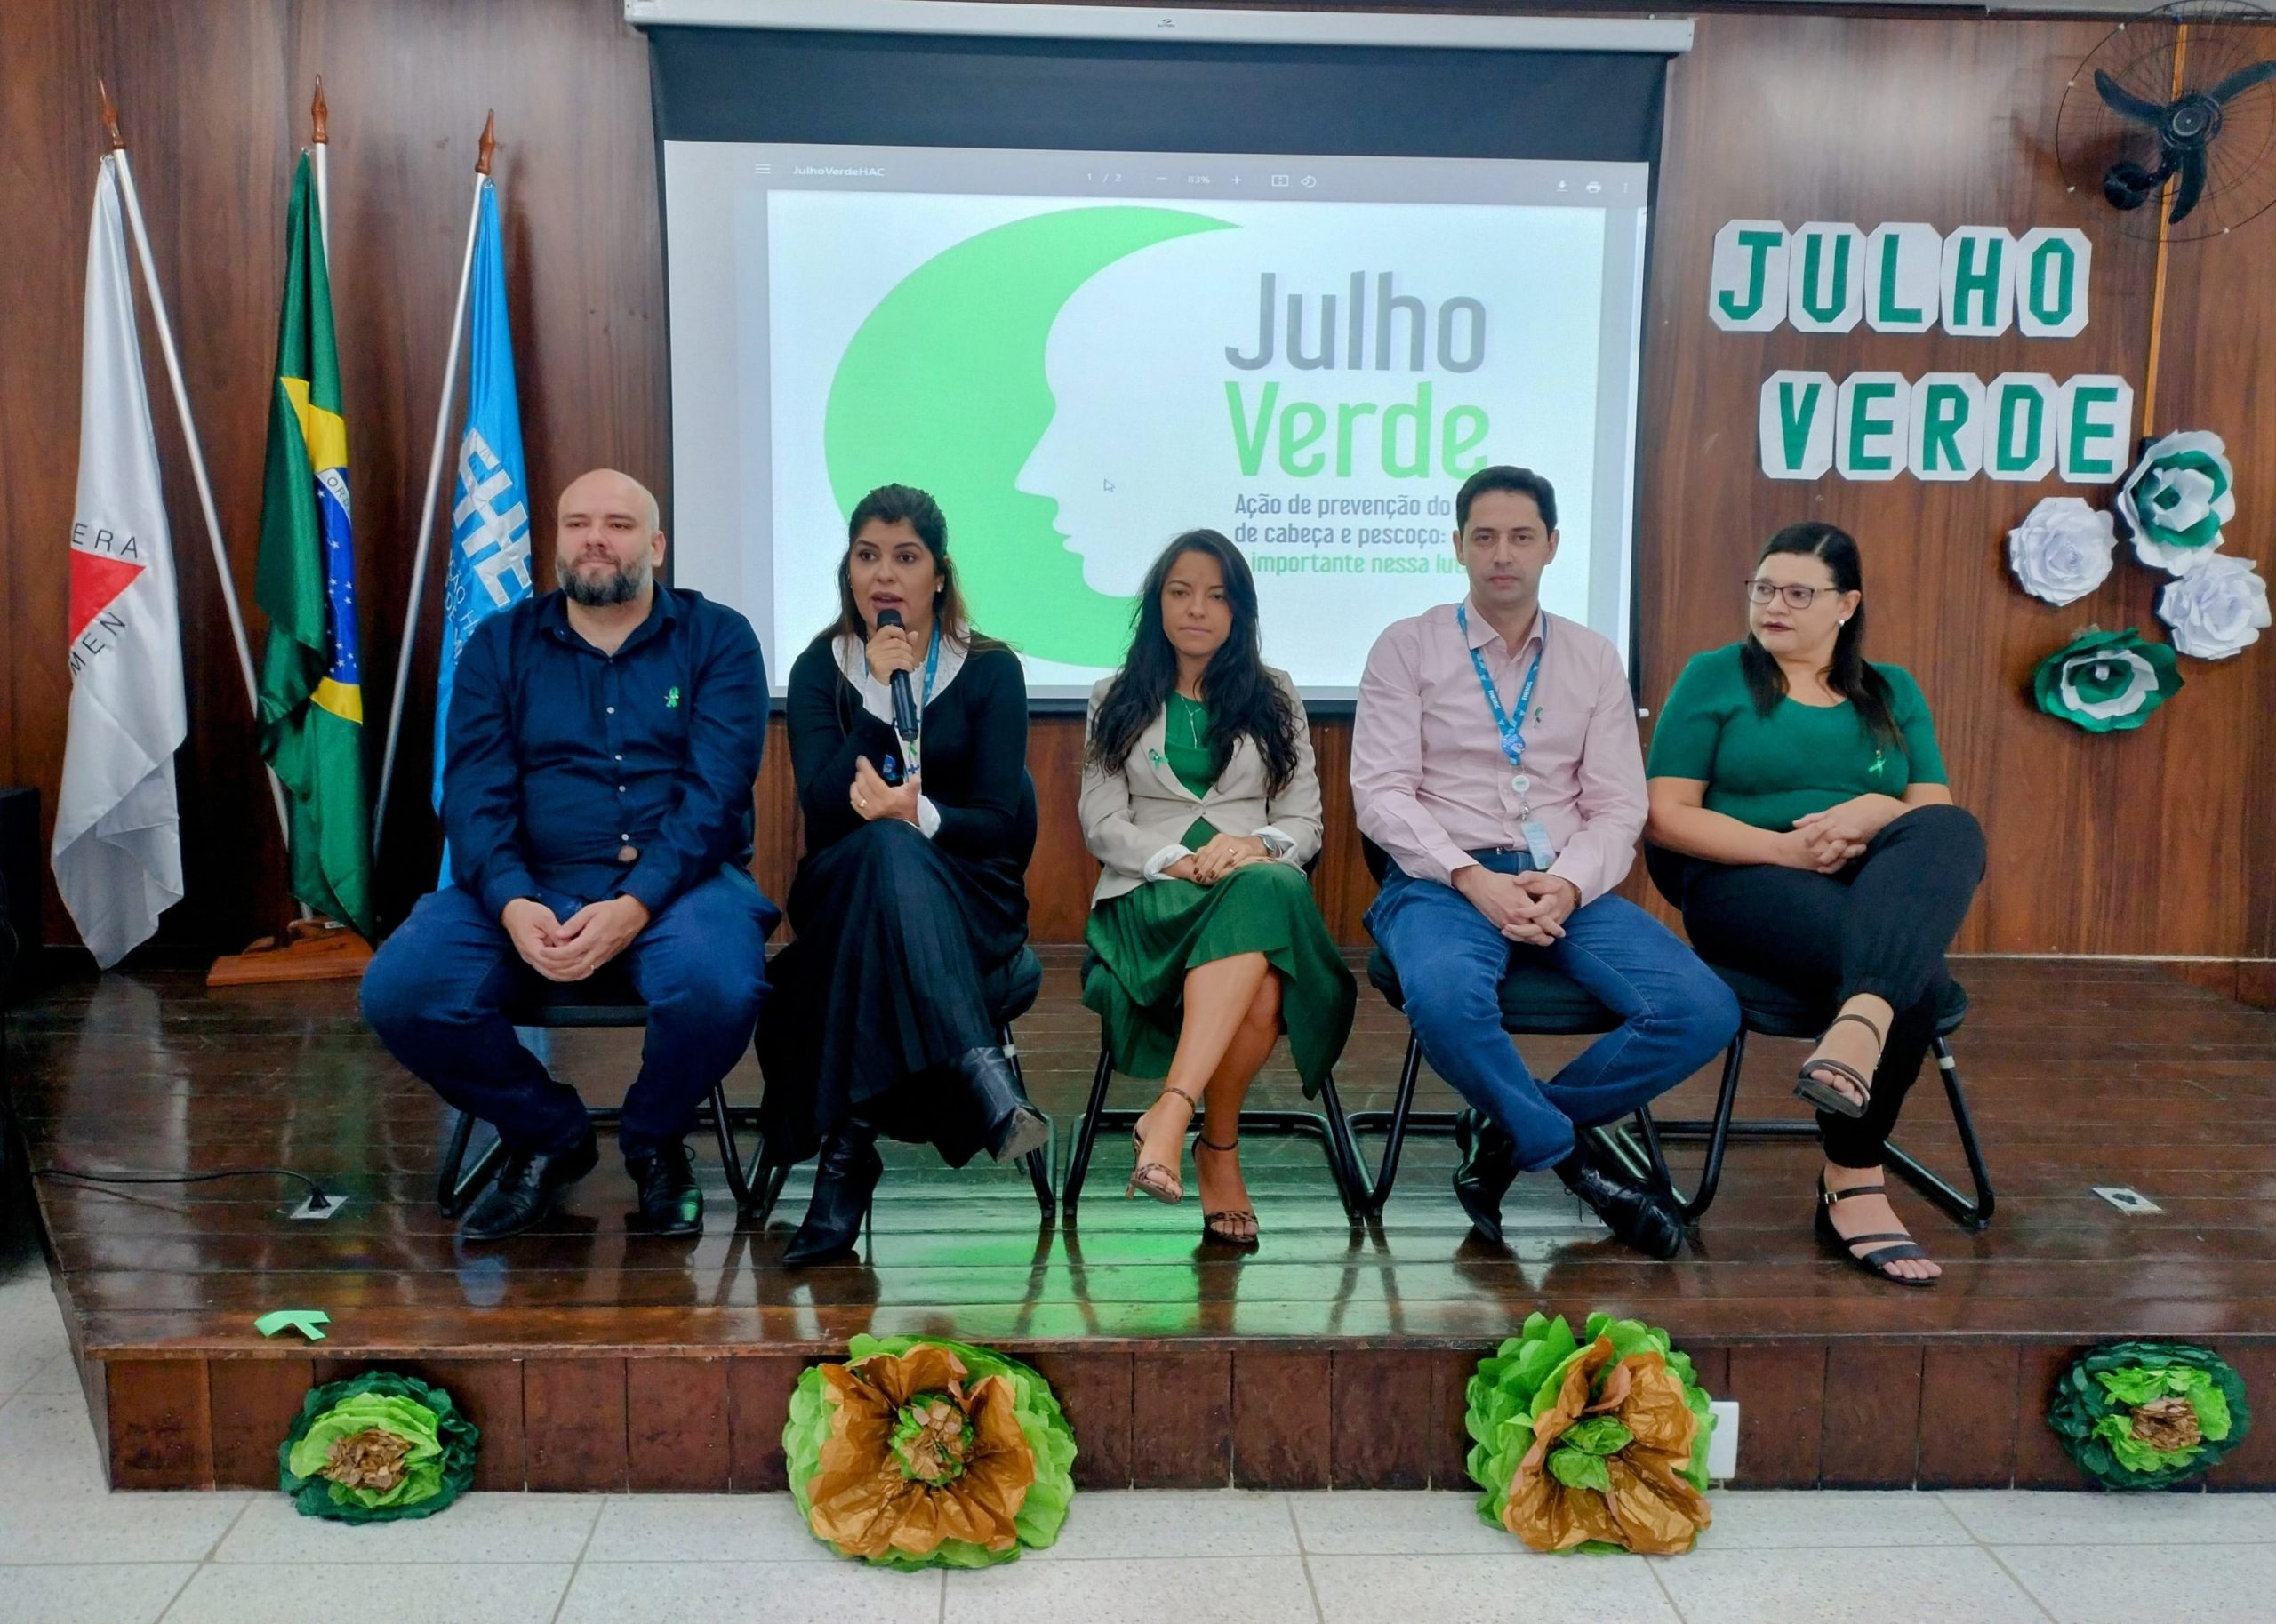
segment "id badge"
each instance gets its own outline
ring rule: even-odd
[[[1537,818],[1523,822],[1522,832],[1534,868],[1542,871],[1547,870],[1554,860],[1556,853],[1545,827]]]

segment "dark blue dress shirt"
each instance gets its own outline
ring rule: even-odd
[[[572,629],[559,590],[523,601],[479,625],[457,664],[447,724],[442,818],[456,884],[480,899],[491,916],[541,885],[591,901],[630,894],[657,916],[677,896],[731,862],[748,864],[753,849],[753,796],[770,708],[761,649],[750,623],[738,612],[658,582],[649,615],[613,654],[604,653]]]

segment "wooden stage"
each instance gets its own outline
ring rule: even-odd
[[[1474,1360],[1535,1309],[1634,1313],[1671,1328],[1714,1392],[1742,1404],[1739,1480],[1748,1484],[2072,1484],[2040,1416],[2053,1372],[2080,1345],[2120,1334],[2200,1337],[2228,1355],[2272,1412],[2216,1476],[2224,1489],[2276,1484],[2276,1020],[2152,964],[1976,960],[1960,966],[1975,1010],[1955,1043],[2000,1194],[1993,1227],[1969,1236],[1906,1195],[1899,1202],[1947,1272],[1932,1292],[1882,1287],[1821,1253],[1808,1231],[1813,1150],[1804,1144],[1737,1145],[1692,1251],[1665,1265],[1620,1250],[1545,1177],[1519,1180],[1505,1247],[1475,1243],[1447,1188],[1450,1143],[1417,1138],[1381,1224],[1352,1228],[1310,1142],[1253,1139],[1246,1154],[1265,1244],[1250,1258],[1200,1250],[1198,1209],[1121,1200],[1128,1152],[1104,1135],[1078,1221],[1042,1227],[1024,1177],[985,1165],[951,1174],[927,1151],[890,1150],[868,1263],[789,1275],[774,1262],[805,1201],[802,1172],[764,1231],[736,1224],[707,1134],[693,1140],[712,1189],[708,1232],[681,1244],[625,1233],[629,1187],[612,1150],[546,1232],[491,1247],[461,1247],[434,1203],[447,1112],[379,1049],[344,986],[209,993],[190,975],[118,976],[59,988],[9,1018],[13,1089],[35,1165],[132,1172],[276,1163],[309,1171],[350,1204],[326,1223],[286,1221],[300,1192],[276,1178],[120,1190],[37,1181],[57,1285],[117,1487],[273,1484],[280,1436],[309,1384],[379,1361],[445,1380],[483,1427],[480,1484],[549,1489],[717,1490],[782,1487],[779,1437],[789,1388],[804,1364],[859,1331],[945,1334],[1022,1352],[1054,1379],[1077,1427],[1088,1484],[1461,1485],[1463,1385]],[[1067,1144],[1096,1059],[1097,1023],[1075,1000],[1073,952],[1054,952],[1042,1002],[1017,1030],[1029,1081]],[[1338,1076],[1351,1110],[1388,1104],[1406,1028],[1363,986],[1358,1028]],[[635,1033],[555,1033],[557,1066],[599,1103],[631,1069]],[[1799,1045],[1757,1040],[1740,1114],[1783,1113]],[[1928,1078],[1908,1111],[1912,1148],[1953,1167],[1951,1125]],[[262,1340],[253,1319],[280,1307],[327,1311],[328,1340]],[[2136,1185],[2164,1211],[2126,1217],[2089,1192],[2096,1184]],[[1261,1102],[1298,1102],[1284,1068],[1260,1085]],[[1711,1076],[1678,1095],[1674,1115],[1703,1112]],[[1149,1085],[1120,1081],[1115,1103],[1140,1104]],[[1540,1039],[1534,1058],[1552,1062],[1573,1045]],[[1426,1075],[1424,1105],[1451,1103]]]

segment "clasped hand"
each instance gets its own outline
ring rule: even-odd
[[[507,903],[500,920],[520,956],[547,980],[564,983],[585,980],[621,952],[650,921],[649,910],[636,897],[621,895],[585,905],[563,922],[548,905],[524,897]]]
[[[889,786],[866,756],[857,756],[854,780],[849,791],[849,801],[856,813],[865,820],[893,819],[918,825],[921,773],[910,773],[900,786]]]
[[[1797,820],[1791,833],[1783,837],[1788,852],[1788,865],[1831,875],[1863,854],[1870,842],[1890,822],[1908,810],[1903,801],[1885,795],[1866,794]]]
[[[1565,935],[1564,922],[1580,904],[1580,892],[1571,880],[1534,869],[1511,876],[1475,865],[1459,870],[1455,877],[1455,887],[1511,941],[1547,947]]]
[[[1217,833],[1200,849],[1174,862],[1163,871],[1170,876],[1206,885],[1212,884],[1239,868],[1254,862],[1273,860],[1270,850],[1260,837],[1238,836]]]

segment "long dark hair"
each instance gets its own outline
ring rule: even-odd
[[[1847,699],[1871,736],[1883,744],[1901,745],[1903,740],[1893,716],[1893,694],[1889,683],[1863,656],[1866,624],[1865,606],[1862,597],[1857,607],[1839,629],[1825,680],[1829,690]],[[1809,521],[1788,525],[1771,536],[1757,556],[1756,568],[1775,554],[1810,555],[1826,563],[1839,593],[1863,592],[1862,570],[1858,547],[1850,534],[1827,523]],[[1750,630],[1741,652],[1743,672],[1759,715],[1767,717],[1788,691],[1787,678],[1776,660]]]
[[[933,559],[942,582],[934,604],[934,622],[943,636],[963,644],[970,653],[1006,646],[998,640],[983,636],[973,628],[949,552],[946,518],[932,495],[914,487],[895,484],[872,489],[855,507],[847,524],[847,545],[836,569],[840,604],[838,618],[817,634],[814,642],[829,641],[843,632],[865,644],[869,634],[850,586],[851,548],[863,528],[872,521],[910,524]]]
[[[1216,530],[1197,529],[1177,536],[1150,567],[1138,599],[1132,647],[1094,716],[1088,747],[1092,758],[1110,772],[1121,772],[1139,736],[1163,709],[1177,679],[1177,656],[1164,627],[1162,596],[1175,562],[1185,553],[1205,553],[1218,561],[1231,615],[1230,633],[1208,663],[1200,685],[1211,715],[1213,775],[1222,773],[1238,739],[1253,740],[1266,764],[1269,795],[1286,788],[1297,765],[1296,711],[1286,692],[1269,675],[1262,660],[1257,593],[1248,564],[1232,542]]]

